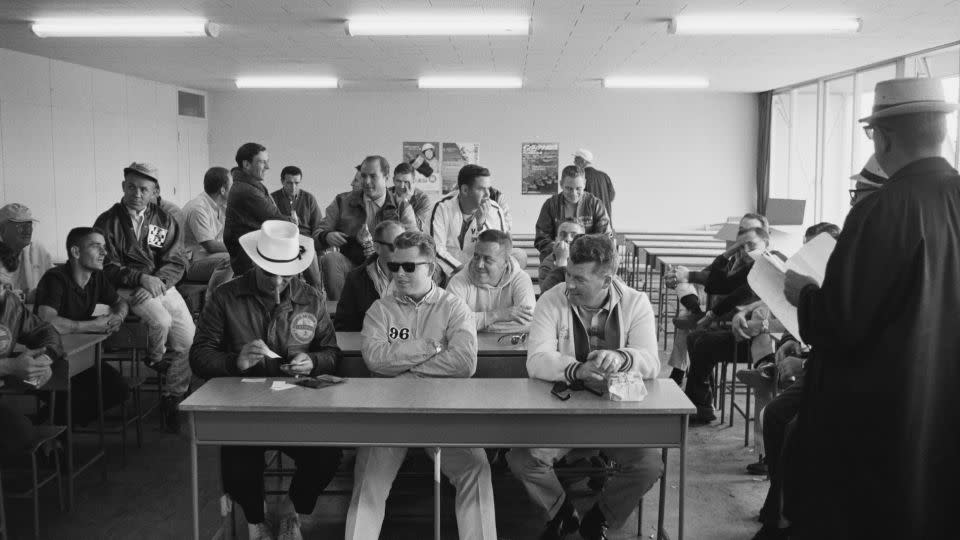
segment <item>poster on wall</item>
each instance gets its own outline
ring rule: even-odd
[[[552,195],[558,193],[559,153],[559,143],[522,143],[521,156],[522,194],[540,195],[545,194]]]
[[[441,193],[442,184],[441,180],[442,175],[439,152],[440,145],[438,142],[406,141],[402,143],[402,153],[404,161],[411,164],[417,172],[414,187],[426,193]]]
[[[442,190],[444,194],[456,190],[459,170],[466,164],[477,164],[479,161],[479,144],[475,143],[452,143],[446,142],[442,144],[442,162],[441,166],[442,180]]]

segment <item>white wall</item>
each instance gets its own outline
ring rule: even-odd
[[[0,203],[25,203],[41,221],[35,228],[34,240],[43,244],[59,261],[66,258],[63,242],[70,228],[92,224],[97,215],[121,198],[122,168],[134,161],[148,161],[159,167],[164,196],[181,205],[202,189],[202,176],[207,164],[206,120],[177,118],[177,87],[0,48]],[[180,142],[177,134],[182,131],[201,132],[203,137],[191,137],[188,145]],[[185,160],[192,166],[184,168],[179,163]]]
[[[514,215],[515,231],[531,233],[545,196],[520,195],[521,142],[560,142],[561,166],[572,163],[572,154],[579,146],[593,150],[597,167],[611,175],[618,193],[613,210],[615,227],[623,231],[686,229],[716,222],[754,208],[757,118],[755,94],[608,91],[546,92],[509,91],[497,92],[435,92],[406,90],[395,92],[345,91],[237,91],[212,93],[210,112],[211,165],[231,166],[238,146],[253,140],[267,146],[272,170],[266,174],[268,189],[278,189],[280,168],[293,164],[304,169],[304,187],[314,193],[324,208],[336,193],[348,190],[354,167],[366,154],[383,154],[393,166],[400,157],[403,140],[427,140],[475,142],[480,144],[480,162],[492,170],[494,184],[505,192]]]

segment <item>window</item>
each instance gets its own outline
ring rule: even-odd
[[[781,93],[773,96],[771,144],[772,149],[771,164],[770,198],[795,199],[804,199],[808,201],[805,217],[805,223],[811,220],[816,189],[817,103],[817,85],[810,85]]]
[[[854,163],[853,148],[854,132],[863,132],[855,127],[854,90],[854,79],[853,75],[827,81],[824,86],[824,102],[823,151],[821,182],[820,217],[817,221],[826,221],[837,224],[842,224],[850,207],[849,201],[850,175],[862,167],[862,163]],[[813,207],[809,200],[808,207]]]

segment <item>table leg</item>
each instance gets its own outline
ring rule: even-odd
[[[679,494],[678,513],[679,517],[678,532],[678,540],[683,540],[684,530],[685,489],[685,469],[687,442],[687,435],[689,415],[682,415],[681,420],[682,425],[680,453],[679,474],[679,483],[678,490]]]
[[[199,540],[199,504],[198,481],[198,463],[196,433],[195,426],[194,415],[191,411],[189,414],[189,427],[191,435],[190,455],[191,463],[191,480],[192,502],[192,514],[193,536],[194,540]]]
[[[105,425],[103,395],[102,376],[102,345],[98,343],[95,349],[95,363],[97,375],[97,393],[99,452],[101,453],[102,469],[102,478],[105,483],[108,475],[106,456],[105,453]]]
[[[665,509],[665,501],[667,494],[667,484],[668,478],[667,474],[668,460],[668,449],[663,447],[662,451],[663,473],[660,482],[659,507],[657,532],[655,537],[659,540],[665,537],[664,527]]]
[[[440,499],[441,493],[440,489],[441,485],[441,464],[442,450],[437,447],[434,462],[434,495],[435,499],[434,504],[434,536],[435,540],[441,540],[441,526],[440,503]]]

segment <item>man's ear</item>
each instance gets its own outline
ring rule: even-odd
[[[70,257],[79,259],[80,250],[79,246],[71,246],[69,251],[70,253]]]

